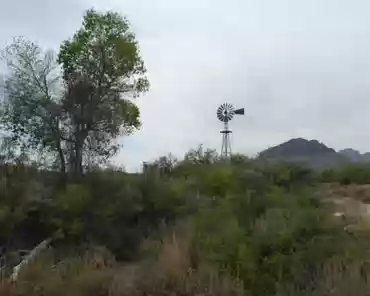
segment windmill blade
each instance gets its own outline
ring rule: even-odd
[[[229,120],[231,120],[233,117],[233,113],[228,113],[227,118]]]
[[[224,111],[223,105],[222,105],[218,107],[217,112],[217,117],[220,121],[224,121],[223,109]]]
[[[234,113],[238,115],[244,115],[245,113],[245,112],[244,108],[241,108],[234,111]]]

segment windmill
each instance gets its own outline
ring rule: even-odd
[[[244,115],[244,108],[238,109],[235,110],[232,104],[227,103],[223,103],[225,104],[220,105],[217,110],[217,115],[218,119],[224,123],[224,129],[220,132],[222,135],[221,158],[228,158],[231,154],[231,150],[230,135],[232,132],[229,128],[228,124],[232,119],[234,115]]]

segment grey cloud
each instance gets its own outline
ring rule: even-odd
[[[20,0],[14,0],[10,1],[1,1],[0,8],[0,41],[1,45],[10,42],[13,36],[23,36],[37,41],[44,46],[58,49],[60,41],[70,36],[74,32],[81,21],[81,17],[84,10],[89,8],[89,4],[81,1],[74,1],[70,0],[62,1],[36,0],[34,1]]]

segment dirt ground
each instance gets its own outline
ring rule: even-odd
[[[333,210],[333,216],[348,220],[350,227],[370,229],[370,184],[363,185],[349,184],[351,185],[329,184],[321,184],[319,188],[320,193],[324,197],[323,202],[334,205]]]

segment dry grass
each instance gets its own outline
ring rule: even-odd
[[[42,255],[23,270],[20,275],[16,283],[5,282],[2,284],[3,290],[0,295],[4,295],[11,296],[15,295],[20,296],[38,296],[42,295],[49,296],[62,296],[66,295],[77,296],[100,296],[109,295],[109,288],[113,279],[113,266],[107,255],[100,251],[96,250],[89,250],[82,256],[71,257],[56,263],[54,252],[51,250]]]
[[[90,251],[83,256],[72,257],[56,264],[52,252],[42,256],[25,269],[20,275],[19,280],[14,284],[3,282],[0,286],[0,296],[85,296],[139,296],[150,295],[154,296],[175,295],[191,296],[195,295],[212,296],[223,296],[244,295],[241,283],[225,274],[221,274],[218,270],[201,263],[197,269],[193,268],[191,247],[187,239],[173,235],[165,237],[160,244],[156,256],[150,260],[128,265],[119,266],[106,259],[110,257]]]
[[[282,289],[278,294],[278,296],[325,296],[329,295],[334,296],[368,296],[370,292],[370,275],[367,262],[353,262],[349,264],[343,262],[337,259],[325,265],[317,276],[311,289],[303,290],[298,287],[293,286],[286,289]]]
[[[333,205],[333,212],[336,212],[337,216],[343,218],[348,225],[347,229],[351,231],[358,231],[365,232],[370,230],[370,185],[357,185],[353,184],[347,185],[343,185],[336,183],[331,183],[329,184],[322,184],[319,188],[321,194],[324,198],[323,200]]]
[[[5,281],[1,281],[3,282],[0,282],[0,295],[3,296],[10,296],[15,295],[15,292],[14,285],[9,282]]]
[[[192,250],[188,239],[174,235],[167,236],[162,242],[155,260],[143,262],[135,266],[125,267],[116,274],[111,295],[118,296],[136,296],[153,295],[157,296],[172,295],[182,295],[187,296],[200,295],[209,296],[213,295],[218,296],[223,296],[244,295],[243,288],[240,282],[225,274],[221,274],[218,270],[204,264],[199,264],[197,269],[193,268]],[[129,283],[126,278],[130,278]]]
[[[366,184],[362,185],[356,184],[342,185],[338,183],[329,183],[325,184],[322,184],[320,188],[324,193],[330,196],[341,198],[346,197],[359,201],[363,203],[370,203],[370,184]]]

